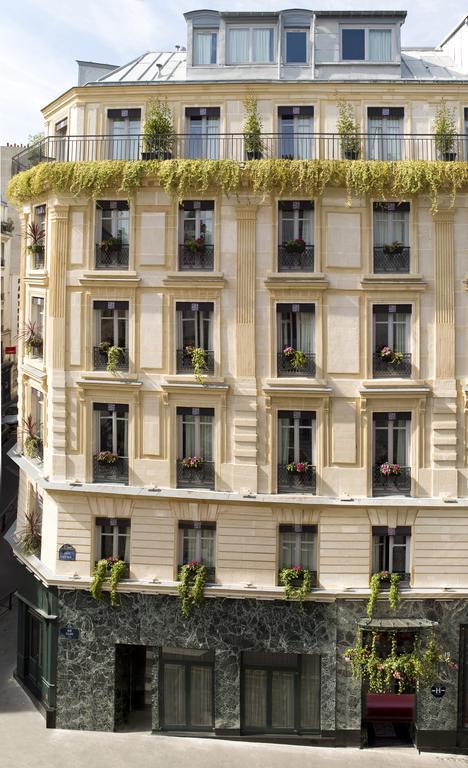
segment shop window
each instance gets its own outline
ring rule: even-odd
[[[162,730],[213,730],[214,724],[214,652],[210,650],[199,650],[187,648],[162,647],[160,658],[160,721]]]

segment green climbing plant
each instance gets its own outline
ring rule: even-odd
[[[186,353],[190,358],[196,382],[203,385],[203,374],[207,371],[206,354],[206,349],[199,347],[188,346],[184,349]]]
[[[299,566],[294,566],[290,568],[283,568],[279,573],[280,584],[284,587],[284,599],[289,600],[296,600],[300,601],[301,605],[310,593],[312,586],[312,580],[310,571]]]
[[[376,573],[372,574],[370,581],[370,594],[367,606],[367,615],[372,618],[375,606],[381,590],[381,583],[389,583],[390,587],[388,595],[389,603],[391,609],[396,610],[401,599],[399,586],[400,576],[398,573],[390,573],[386,571]]]
[[[102,599],[103,587],[105,583],[110,583],[110,601],[111,607],[115,607],[117,600],[117,586],[120,580],[124,577],[127,570],[127,563],[117,558],[111,557],[99,560],[95,568],[92,581],[90,587],[90,592],[94,599],[98,601]]]
[[[117,371],[118,365],[123,356],[124,352],[123,348],[113,345],[108,348],[107,353],[107,371],[114,373]]]
[[[178,587],[178,592],[181,602],[181,609],[185,618],[189,617],[192,606],[200,606],[204,600],[204,589],[207,578],[207,568],[196,560],[182,566],[178,576],[180,583]]]

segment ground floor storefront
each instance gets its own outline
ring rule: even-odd
[[[443,649],[459,662],[459,669],[442,669],[438,678],[421,685],[413,696],[375,699],[371,702],[358,679],[353,678],[342,653],[354,644],[357,628],[366,616],[366,600],[346,599],[298,603],[249,599],[208,599],[185,620],[176,597],[122,593],[114,610],[107,599],[97,603],[85,590],[47,590],[43,586],[35,597],[19,595],[18,676],[52,713],[48,723],[59,728],[106,731],[131,729],[157,733],[202,735],[307,744],[365,746],[374,740],[400,738],[402,743],[414,742],[419,748],[446,751],[468,748],[467,666],[468,652],[468,600],[403,600],[394,615],[383,601],[376,613],[422,634],[434,626]]]

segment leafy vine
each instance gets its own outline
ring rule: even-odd
[[[181,609],[185,618],[189,618],[191,606],[200,606],[204,600],[204,589],[207,578],[207,571],[206,566],[196,561],[192,561],[191,563],[185,564],[180,568],[179,577],[180,583],[178,587],[178,593],[181,600]]]
[[[112,557],[99,560],[96,565],[89,591],[94,599],[98,601],[102,599],[102,594],[103,586],[106,582],[110,582],[110,601],[111,607],[115,607],[117,600],[117,586],[119,582],[125,575],[127,568],[127,563],[119,559]]]
[[[290,568],[283,568],[279,574],[279,579],[282,586],[284,586],[284,599],[289,600],[299,600],[301,605],[310,593],[312,586],[311,574],[309,570],[298,566]],[[294,582],[300,581],[300,584],[296,586]]]
[[[372,618],[375,606],[380,593],[381,583],[390,583],[389,598],[389,602],[391,610],[396,610],[399,604],[401,598],[399,586],[400,576],[398,573],[390,573],[385,571],[372,574],[370,581],[370,594],[367,606],[367,614],[369,618]]]

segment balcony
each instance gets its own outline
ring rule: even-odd
[[[215,583],[215,567],[213,566],[206,566],[205,564],[205,568],[207,573],[207,579],[206,583],[208,584],[211,583]],[[178,565],[177,572],[177,577],[179,574],[181,569],[185,563],[182,563]]]
[[[400,466],[398,475],[383,476],[380,472],[380,467],[376,465],[373,469],[372,488],[372,496],[391,496],[395,495],[404,496],[411,496],[411,468]]]
[[[390,273],[410,273],[410,248],[405,246],[393,252],[388,252],[384,245],[374,248],[374,265],[373,270],[375,274]]]
[[[108,356],[106,351],[97,346],[93,347],[93,369],[99,371],[108,369]],[[116,370],[123,371],[128,371],[129,364],[128,357],[128,348],[119,348],[122,350],[118,361],[116,365]]]
[[[382,358],[378,352],[373,355],[373,378],[410,378],[412,373],[412,353],[403,353],[403,357],[400,362],[391,362]]]
[[[287,464],[278,464],[277,469],[277,483],[278,493],[297,494],[316,494],[316,466],[309,465],[305,471],[300,473],[287,471]]]
[[[176,350],[176,369],[178,374],[193,374],[192,355],[184,349]],[[205,368],[202,374],[210,374],[214,373],[214,351],[205,350]]]
[[[98,461],[97,457],[93,456],[93,482],[98,483],[109,483],[128,484],[128,458],[118,457],[115,463],[111,464]]]
[[[443,156],[437,150],[434,134],[410,134],[396,133],[372,134],[364,133],[356,135],[357,146],[350,159],[346,156],[338,133],[283,134],[277,133],[264,133],[261,138],[264,146],[260,155],[262,159],[333,160],[415,160],[426,161],[467,159],[466,136],[458,133],[454,138],[452,151]],[[43,162],[63,162],[117,160],[134,161],[148,159],[144,149],[145,139],[143,133],[129,137],[103,135],[46,137],[38,143],[19,152],[12,160],[12,175]],[[152,136],[153,143],[170,144],[166,151],[153,159],[228,159],[243,163],[250,159],[246,151],[244,133],[222,133],[198,135],[174,134],[169,140],[167,136]]]
[[[118,249],[110,250],[107,248],[103,248],[100,244],[96,244],[96,259],[95,268],[98,270],[127,270],[129,265],[129,248],[128,244],[123,244]]]
[[[182,460],[177,460],[177,476],[176,480],[178,488],[205,488],[215,490],[215,463],[212,461],[204,461],[201,467],[197,468],[191,468],[183,465]]]
[[[278,245],[278,272],[314,272],[314,245],[306,245],[303,251],[296,251],[288,249],[285,245]]]
[[[282,352],[277,353],[277,373],[278,377],[304,376],[315,377],[316,372],[315,353],[304,353],[305,363],[300,367],[294,367],[294,357],[285,355],[283,351]]]
[[[193,250],[184,244],[179,244],[179,254],[178,267],[179,271],[213,271],[214,267],[214,245],[205,245],[199,250]]]
[[[35,270],[44,269],[45,265],[45,246],[36,246],[36,250],[30,254],[30,265],[31,269]]]

